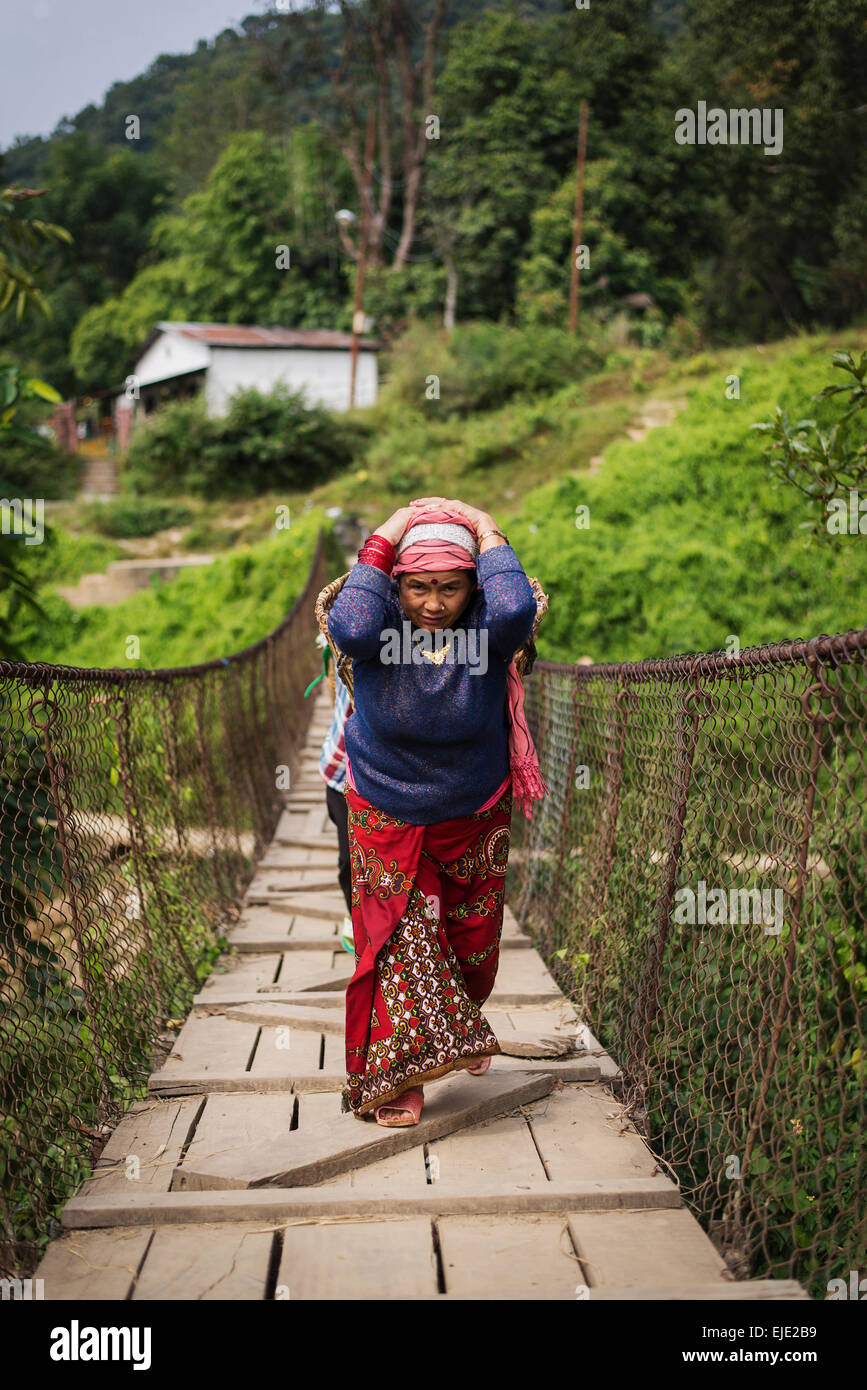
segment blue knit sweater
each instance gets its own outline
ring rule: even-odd
[[[357,792],[378,808],[411,824],[424,825],[471,814],[495,792],[509,773],[506,673],[510,659],[531,634],[537,606],[531,585],[511,545],[491,546],[477,557],[478,587],[453,631],[466,630],[469,661],[387,661],[382,633],[390,629],[400,634],[401,651],[406,635],[422,631],[435,651],[432,633],[410,625],[400,605],[396,580],[374,566],[356,563],[330,610],[327,628],[339,648],[353,659],[354,710],[345,727],[345,744]],[[485,629],[487,633],[486,671],[483,658]]]

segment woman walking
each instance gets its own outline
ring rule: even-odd
[[[532,633],[536,609],[535,595],[517,556],[489,515],[459,501],[425,497],[397,511],[367,539],[328,616],[328,631],[339,649],[353,658],[353,713],[345,726],[346,784],[352,871],[352,912],[356,969],[346,991],[346,1109],[390,1127],[418,1123],[423,1103],[422,1085],[463,1068],[476,1075],[486,1071],[500,1047],[479,1008],[492,991],[498,965],[513,796],[529,818],[531,802],[546,792],[523,711],[523,688],[512,657]]]

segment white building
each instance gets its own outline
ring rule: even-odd
[[[279,382],[295,391],[304,390],[308,401],[339,412],[349,408],[351,334],[340,331],[189,322],[158,321],[127,377],[127,393],[117,398],[118,409],[130,408],[130,394],[134,394],[145,416],[166,401],[194,394],[203,386],[208,416],[226,415],[232,395],[241,388],[252,387],[266,394]],[[376,400],[378,340],[359,338],[355,392],[355,405],[370,405]]]

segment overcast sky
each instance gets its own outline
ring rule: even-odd
[[[158,55],[193,52],[199,38],[212,39],[227,27],[238,27],[245,16],[278,7],[259,0],[149,0],[25,0],[0,0],[0,149],[8,148],[18,136],[49,135],[61,118],[73,116],[90,103],[99,106],[112,83],[128,80],[144,72]]]

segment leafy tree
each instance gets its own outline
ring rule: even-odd
[[[40,266],[35,257],[35,251],[42,241],[71,241],[72,237],[67,229],[39,218],[27,219],[18,215],[18,205],[46,194],[46,189],[16,189],[8,186],[0,195],[0,315],[6,314],[14,302],[16,319],[20,321],[28,308],[33,307],[46,317],[50,314],[45,298],[37,283]]]
[[[0,197],[0,317],[9,311],[14,300],[19,321],[31,307],[46,315],[51,314],[37,283],[39,271],[35,250],[41,241],[70,240],[67,229],[38,219],[24,220],[17,216],[19,203],[41,195],[42,190],[17,190],[7,187]],[[42,614],[32,585],[25,574],[20,557],[6,541],[0,555],[0,658],[24,659],[13,635],[13,622],[23,603]],[[58,401],[60,397],[54,388],[37,378],[22,379],[17,365],[0,363],[0,446],[7,440],[24,440],[37,448],[43,444],[36,432],[24,430],[14,421],[21,402],[36,399]]]
[[[752,428],[771,436],[766,452],[771,470],[780,481],[794,488],[808,498],[814,513],[820,504],[823,512],[800,525],[817,538],[826,540],[841,533],[848,534],[851,523],[849,493],[867,487],[867,442],[855,443],[847,424],[867,406],[867,352],[862,352],[858,364],[848,350],[833,353],[832,364],[852,376],[851,384],[830,384],[812,397],[818,403],[841,394],[849,396],[851,405],[826,432],[812,419],[806,418],[790,424],[788,413],[778,406],[772,420],[754,424]],[[867,531],[867,518],[858,510],[858,523],[863,519]]]
[[[445,66],[437,85],[440,135],[430,156],[423,228],[428,231],[427,207],[451,223],[459,318],[498,317],[513,301],[517,270],[529,236],[531,217],[537,199],[552,190],[558,181],[556,143],[565,162],[574,96],[555,58],[552,29],[518,13],[486,11],[476,23],[461,23],[450,34]]]
[[[690,98],[682,104],[694,108],[701,98],[711,107],[783,110],[783,153],[768,157],[756,145],[708,146],[692,151],[714,173],[720,199],[718,242],[704,287],[708,326],[717,338],[758,339],[820,321],[841,327],[867,306],[867,255],[863,233],[867,204],[867,146],[864,139],[865,112],[862,74],[867,63],[867,0],[828,3],[824,0],[775,0],[746,8],[735,0],[688,0],[688,31],[678,49],[682,72],[688,77]]]
[[[69,363],[69,341],[77,322],[87,310],[121,292],[144,262],[147,245],[147,228],[167,195],[166,180],[149,157],[142,157],[128,148],[107,151],[80,132],[52,142],[39,173],[46,216],[62,221],[68,233],[64,240],[46,245],[42,260],[42,281],[50,316],[45,321],[4,325],[3,338],[20,360],[38,360],[41,372],[68,396],[80,389]]]
[[[354,180],[356,204],[367,212],[368,253],[373,267],[384,263],[391,204],[399,199],[402,224],[394,246],[392,265],[398,271],[408,263],[415,235],[423,171],[429,147],[427,119],[435,109],[434,80],[440,36],[448,14],[450,0],[431,0],[423,4],[400,0],[339,0],[340,22],[338,27],[330,0],[317,0],[306,10],[285,18],[276,55],[271,35],[258,37],[263,47],[263,78],[279,89],[288,89],[301,78],[305,117],[314,119],[341,154]],[[359,248],[341,227],[344,248],[351,260],[358,260]],[[372,155],[377,164],[375,180],[368,153],[368,121]],[[304,75],[299,74],[299,57],[303,60]]]
[[[119,383],[121,361],[127,364],[159,318],[316,327],[333,314],[335,301],[344,297],[344,286],[334,250],[321,240],[321,201],[317,215],[317,160],[323,152],[314,132],[298,132],[288,145],[257,131],[234,136],[214,166],[204,189],[187,197],[179,211],[160,215],[152,229],[150,253],[156,260],[137,275],[122,293],[91,310],[77,324],[71,343],[71,357],[79,378],[90,386]],[[278,247],[288,246],[288,268],[278,268]]]

